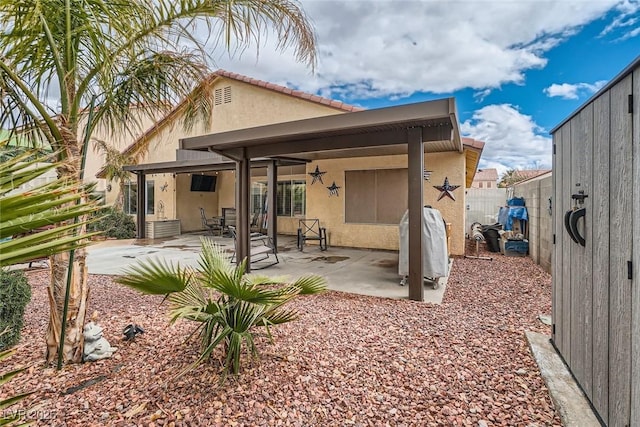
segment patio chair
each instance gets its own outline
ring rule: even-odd
[[[226,208],[222,207],[222,214],[224,230],[223,231],[225,235],[230,236],[230,233],[227,227],[231,226],[235,227],[236,223],[236,208]]]
[[[251,244],[250,248],[251,270],[258,270],[266,268],[279,263],[279,260],[277,254],[277,249],[272,240],[266,235],[259,233],[250,233],[250,240]],[[228,226],[227,228],[233,239],[234,243],[234,253],[231,261],[235,263],[237,250],[237,236],[235,226]]]
[[[319,242],[319,246],[321,251],[327,250],[327,235],[326,228],[320,226],[319,219],[301,219],[299,222],[299,227],[297,233],[297,246],[300,251],[302,251],[306,241],[310,240]]]
[[[218,236],[222,236],[224,228],[224,217],[219,217],[207,218],[205,212],[204,208],[200,207],[200,211],[202,223],[202,227],[210,232],[212,236],[216,236],[215,232],[217,232]]]
[[[261,225],[262,225],[260,221],[259,221],[261,214],[258,212],[254,212],[252,216],[252,219],[250,225],[250,230],[253,232],[261,232],[262,228]]]

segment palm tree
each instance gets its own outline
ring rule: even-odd
[[[60,162],[57,171],[61,178],[82,181],[82,159],[87,149],[88,141],[99,125],[114,133],[137,134],[143,120],[130,112],[134,104],[145,118],[167,113],[173,106],[184,100],[185,126],[190,126],[199,118],[209,118],[212,104],[206,84],[199,85],[210,72],[204,42],[197,38],[197,28],[206,30],[207,37],[230,49],[235,46],[241,49],[270,32],[276,35],[281,50],[293,46],[298,59],[313,66],[315,62],[315,37],[310,24],[298,3],[293,0],[159,0],[151,2],[139,0],[124,0],[113,2],[102,0],[0,0],[0,127],[20,134],[32,142],[50,146],[58,155]],[[81,362],[82,332],[86,314],[88,289],[86,279],[85,250],[78,250],[72,264],[68,253],[53,256],[50,290],[52,310],[47,335],[47,361],[56,360],[62,322],[67,322],[63,355],[66,362]],[[69,268],[73,271],[66,320],[61,313]],[[59,93],[56,106],[50,105],[49,96]]]
[[[231,262],[231,257],[220,246],[203,236],[199,268],[194,270],[160,261],[141,262],[125,271],[116,281],[146,294],[168,295],[171,322],[184,319],[196,322],[201,342],[201,353],[199,358],[180,373],[188,371],[209,358],[216,347],[222,344],[225,353],[222,380],[230,370],[234,375],[239,373],[242,353],[245,346],[251,356],[258,356],[253,334],[257,328],[264,327],[269,333],[269,327],[295,320],[298,312],[282,306],[299,295],[320,293],[326,290],[326,281],[323,277],[314,275],[303,276],[288,284],[286,279],[246,274],[246,259],[237,266]]]
[[[4,144],[0,144],[0,154],[4,160],[0,163],[0,248],[0,268],[18,263],[49,256],[57,252],[80,248],[88,244],[90,235],[81,235],[73,232],[84,224],[77,223],[55,228],[40,232],[36,232],[39,228],[94,212],[98,207],[95,200],[83,205],[75,202],[84,198],[89,189],[81,185],[73,184],[69,185],[62,180],[58,180],[40,185],[32,189],[20,190],[21,185],[32,181],[58,165],[50,162],[51,157],[32,150],[17,149],[5,150]],[[19,412],[12,412],[9,408],[33,393],[27,392],[0,399],[0,426],[25,425]],[[0,386],[6,383],[27,368],[23,368],[0,373]],[[0,363],[15,354],[14,349],[0,350]],[[1,336],[6,331],[0,331]]]
[[[503,188],[505,188],[510,186],[517,182],[518,178],[518,170],[516,169],[510,169],[505,172],[501,178],[501,179],[498,184],[498,187]]]

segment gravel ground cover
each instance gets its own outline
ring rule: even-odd
[[[259,360],[246,360],[242,374],[220,385],[217,360],[205,365],[174,381],[174,374],[197,358],[198,342],[184,341],[194,325],[183,321],[169,328],[162,298],[141,295],[112,282],[109,276],[91,275],[90,312],[95,311],[110,343],[119,348],[112,359],[66,367],[60,372],[44,366],[44,337],[49,316],[46,298],[48,271],[28,272],[33,291],[17,355],[2,366],[3,370],[26,365],[29,369],[0,389],[0,398],[31,389],[37,392],[11,409],[23,412],[37,425],[68,426],[359,426],[561,426],[524,336],[526,330],[550,334],[550,328],[538,320],[538,315],[551,312],[551,277],[527,258],[494,255],[494,261],[455,258],[442,305],[331,292],[301,298],[293,303],[301,314],[299,321],[273,328],[274,344],[264,336],[258,336]],[[121,341],[123,327],[134,322],[146,330],[133,341]]]

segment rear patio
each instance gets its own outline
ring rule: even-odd
[[[364,295],[403,299],[408,298],[408,286],[399,286],[401,277],[398,273],[398,251],[360,249],[329,246],[326,251],[321,251],[315,243],[308,243],[302,252],[297,249],[295,236],[285,235],[278,235],[278,263],[254,272],[271,276],[286,276],[295,277],[307,273],[319,274],[327,278],[329,289]],[[197,266],[200,249],[201,238],[211,239],[231,254],[234,249],[233,239],[226,237],[212,236],[204,233],[189,233],[163,239],[106,240],[90,247],[87,262],[90,273],[111,275],[121,273],[123,268],[139,260],[160,257],[186,265]],[[446,278],[439,278],[437,289],[433,289],[432,282],[425,282],[424,293],[424,302],[441,303],[446,285]],[[269,260],[254,262],[254,268],[268,265]]]
[[[173,382],[167,382],[176,372],[197,358],[198,342],[183,342],[194,326],[184,321],[168,328],[166,306],[161,304],[162,297],[143,296],[112,282],[111,276],[91,274],[90,311],[98,311],[98,323],[105,328],[105,337],[119,349],[113,358],[79,366],[66,366],[63,376],[42,367],[47,311],[46,287],[48,271],[28,272],[33,291],[17,356],[9,362],[32,366],[1,392],[37,390],[24,407],[37,407],[48,419],[39,419],[39,425],[225,425],[298,425],[303,426],[398,425],[510,425],[545,426],[561,424],[525,338],[525,330],[550,335],[550,328],[537,318],[551,311],[551,278],[528,258],[498,257],[491,261],[455,257],[441,305],[331,291],[292,302],[302,315],[296,322],[273,328],[274,343],[259,335],[260,360],[247,364],[240,376],[218,386],[219,370],[215,360]],[[121,341],[122,328],[133,321],[146,330],[132,342]],[[309,258],[298,274],[319,262],[312,258],[333,256],[309,246],[301,257]],[[271,275],[292,262],[285,256],[294,251],[282,251],[283,262],[261,272]],[[340,277],[340,262],[321,261],[325,271]],[[390,275],[397,277],[397,264],[378,267]],[[158,248],[139,246],[139,250],[153,251]],[[180,251],[186,260],[184,248],[163,249]],[[133,254],[122,252],[124,259]]]

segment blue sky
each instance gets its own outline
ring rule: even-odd
[[[295,61],[291,51],[277,52],[274,37],[265,39],[258,56],[251,48],[239,56],[219,55],[215,66],[253,77],[296,88],[368,108],[376,108],[451,96],[455,96],[463,135],[484,141],[486,145],[479,167],[496,167],[501,173],[511,168],[551,168],[551,140],[549,131],[640,55],[640,0],[535,0],[525,1],[377,0],[355,1],[314,0],[301,2],[314,25],[318,39],[319,59],[315,73]]]

